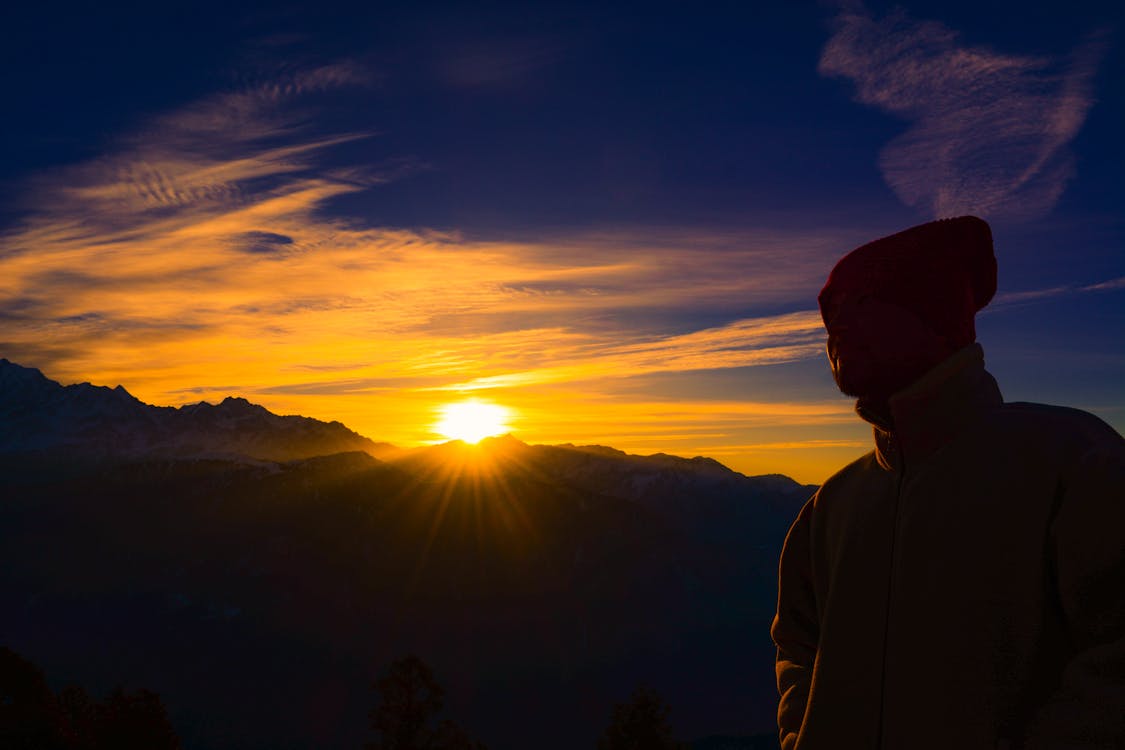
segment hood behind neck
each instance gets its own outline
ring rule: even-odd
[[[868,403],[861,398],[855,407],[859,416],[873,425],[877,459],[884,468],[891,471],[901,471],[907,463],[917,462],[944,445],[988,410],[994,409],[1004,402],[995,380],[984,368],[983,348],[974,342],[948,357],[908,387],[892,395],[884,406]]]

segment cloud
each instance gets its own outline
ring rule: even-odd
[[[627,378],[666,372],[685,372],[775,364],[820,356],[824,349],[824,332],[819,313],[815,311],[803,311],[760,318],[738,320],[722,326],[632,343],[615,342],[609,345],[595,340],[579,340],[546,358],[546,366],[522,371],[509,369],[501,374],[480,376],[468,381],[441,386],[443,390],[462,391],[552,383]],[[551,340],[544,332],[532,332],[537,339]]]
[[[268,223],[271,214],[293,213],[337,195],[364,189],[354,179],[342,179],[316,166],[326,150],[373,136],[372,132],[314,135],[305,132],[305,117],[295,103],[299,96],[361,79],[330,66],[292,77],[288,83],[261,84],[245,90],[214,95],[154,118],[118,140],[116,148],[99,159],[51,170],[28,182],[24,199],[27,216],[22,223],[0,235],[0,255],[9,256],[33,251],[39,259],[53,252],[85,251],[94,246],[111,249],[153,240],[165,243],[177,235],[208,233],[214,236],[269,231],[255,225],[255,218]]]
[[[1094,102],[1093,78],[1105,44],[1094,36],[1065,59],[1042,56],[1007,54],[984,47],[964,44],[956,32],[937,22],[912,20],[902,9],[877,19],[860,3],[846,3],[835,19],[834,32],[822,52],[818,70],[824,75],[852,78],[858,100],[910,122],[906,131],[887,144],[879,155],[879,166],[885,180],[903,202],[937,217],[971,213],[993,218],[1033,218],[1051,211],[1074,173],[1074,158],[1069,148]]]
[[[822,357],[823,337],[818,316],[808,308],[839,248],[853,246],[855,230],[748,228],[728,231],[621,227],[523,240],[474,238],[420,228],[375,227],[333,211],[333,198],[377,187],[404,174],[393,158],[389,173],[365,166],[323,168],[328,153],[375,132],[317,133],[307,99],[333,87],[362,85],[362,76],[345,66],[204,98],[143,122],[97,159],[47,171],[29,183],[24,216],[0,233],[0,319],[5,325],[2,355],[66,382],[121,383],[142,400],[165,405],[244,394],[276,411],[336,419],[378,439],[410,445],[435,439],[426,415],[463,391],[485,391],[521,412],[524,437],[541,441],[590,440],[684,445],[709,435],[782,425],[833,424],[851,417],[848,404],[804,410],[798,405],[696,403],[689,394],[675,404],[653,404],[636,379],[651,375],[752,367]]]
[[[708,455],[723,455],[732,453],[736,454],[748,451],[785,451],[817,449],[836,449],[840,448],[855,449],[871,449],[871,440],[840,439],[838,440],[814,440],[740,444],[721,444],[711,447]]]
[[[1109,291],[1125,289],[1125,277],[1120,277],[1080,287],[1080,291]]]
[[[452,44],[439,59],[439,75],[448,85],[462,89],[499,89],[504,90],[531,82],[543,68],[555,62],[563,53],[563,45],[554,38],[519,38],[493,39],[486,42]]]
[[[1118,277],[1104,281],[1085,285],[1071,284],[1041,289],[1002,293],[997,295],[983,312],[988,312],[994,309],[1066,295],[1081,293],[1115,291],[1125,289],[1125,277]]]
[[[273,232],[259,231],[248,231],[236,238],[236,247],[243,252],[255,254],[262,254],[266,255],[283,253],[293,248],[294,244],[293,238],[286,235]]]
[[[340,61],[335,63],[298,69],[250,82],[238,89],[220,92],[153,119],[147,127],[140,129],[126,140],[136,147],[146,148],[157,144],[170,150],[192,150],[204,147],[211,149],[256,143],[266,138],[291,135],[300,130],[306,113],[292,105],[302,98],[348,88],[365,87],[373,82],[373,73],[352,61]]]

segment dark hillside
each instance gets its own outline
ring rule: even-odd
[[[380,460],[361,450],[277,463],[256,458],[89,453],[66,445],[0,454],[4,499],[0,510],[0,641],[40,665],[54,683],[76,682],[102,694],[116,685],[151,688],[162,696],[186,748],[356,748],[366,739],[371,680],[382,666],[409,653],[421,654],[447,686],[449,713],[493,749],[593,747],[613,705],[642,682],[655,687],[673,708],[673,723],[680,737],[769,733],[775,704],[768,625],[774,608],[774,568],[786,526],[811,489],[778,477],[747,478],[707,459],[629,456],[610,449],[528,445],[503,437],[474,447],[452,443]]]

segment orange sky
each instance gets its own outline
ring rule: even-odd
[[[239,394],[276,412],[340,421],[375,440],[411,447],[441,439],[432,428],[441,406],[471,396],[509,407],[513,435],[529,443],[606,444],[629,452],[711,456],[746,474],[782,472],[804,482],[819,482],[869,447],[869,430],[832,386],[823,354],[824,335],[815,308],[815,293],[840,251],[876,235],[865,228],[793,228],[793,222],[713,231],[652,225],[538,233],[530,240],[468,238],[455,233],[373,226],[329,208],[338,200],[397,178],[377,171],[323,166],[334,148],[377,136],[367,131],[312,137],[289,104],[309,92],[351,85],[360,73],[340,65],[308,70],[286,87],[264,86],[210,96],[149,119],[86,162],[46,170],[25,182],[25,215],[0,235],[0,291],[7,313],[2,355],[65,383],[121,384],[145,402],[169,406]]]
[[[361,189],[347,174],[308,173],[316,155],[341,139],[324,139],[282,148],[235,148],[237,159],[213,156],[216,136],[239,142],[258,138],[271,107],[250,99],[238,111],[262,109],[262,123],[216,124],[215,102],[205,101],[157,120],[150,129],[100,159],[46,175],[34,189],[54,196],[3,237],[0,295],[35,300],[34,322],[7,330],[6,355],[65,383],[122,384],[140,399],[163,406],[240,394],[275,411],[342,421],[371,438],[411,446],[439,439],[432,427],[438,407],[472,394],[513,409],[512,433],[528,442],[604,443],[629,451],[711,455],[742,471],[787,473],[814,482],[867,443],[846,402],[829,391],[813,402],[760,397],[754,401],[649,392],[637,385],[647,377],[818,359],[824,339],[814,309],[756,315],[721,324],[669,327],[660,320],[693,309],[702,294],[712,303],[753,302],[747,308],[774,309],[799,294],[811,301],[826,233],[801,236],[767,231],[720,235],[625,230],[547,239],[537,243],[471,241],[452,235],[366,227],[317,213],[332,197]],[[262,177],[278,178],[275,188],[252,194],[239,186]]]

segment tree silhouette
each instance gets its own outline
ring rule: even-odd
[[[82,687],[73,685],[62,688],[57,696],[58,705],[62,715],[68,742],[68,747],[74,750],[98,750],[97,735],[98,705]]]
[[[158,694],[143,688],[131,694],[119,687],[111,692],[104,704],[98,707],[96,728],[97,748],[121,750],[179,750],[180,744],[170,723],[164,706]]]
[[[462,728],[454,722],[447,719],[442,721],[438,726],[435,735],[435,750],[488,750],[484,744],[474,739]]]
[[[367,750],[486,750],[484,745],[474,740],[456,723],[446,720],[434,726],[437,717],[444,705],[444,691],[436,681],[429,666],[416,656],[411,655],[391,663],[386,675],[376,681],[373,687],[380,696],[379,702],[370,713],[371,727],[381,738],[366,746]]]
[[[50,750],[65,748],[66,744],[62,714],[41,670],[37,666],[6,647],[0,647],[0,748],[7,750]]]
[[[0,750],[180,750],[180,744],[158,694],[143,689],[131,694],[120,688],[113,691],[103,703],[94,702],[85,690],[76,686],[66,687],[56,696],[50,689],[40,668],[7,648],[0,647]]]
[[[610,723],[598,744],[598,750],[683,750],[686,746],[675,741],[668,718],[671,709],[664,703],[656,692],[641,685],[636,689],[629,702],[615,705]]]

